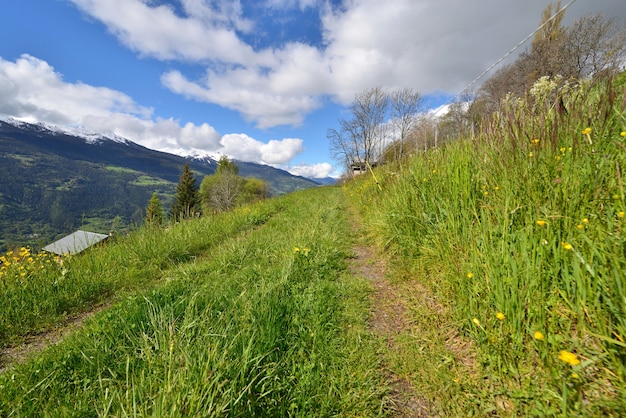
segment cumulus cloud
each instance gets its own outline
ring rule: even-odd
[[[221,142],[222,148],[221,152],[226,155],[233,158],[246,161],[255,161],[264,164],[277,166],[286,164],[297,155],[304,151],[303,143],[302,139],[288,138],[280,140],[271,140],[267,143],[263,143],[245,134],[227,134],[222,137]]]
[[[301,123],[304,116],[320,106],[320,97],[330,97],[343,104],[349,103],[357,92],[377,85],[388,88],[409,87],[426,94],[438,92],[457,93],[486,68],[534,29],[539,22],[542,10],[551,0],[524,2],[493,0],[470,2],[463,0],[395,0],[384,5],[378,0],[344,1],[334,7],[335,2],[312,0],[265,0],[267,9],[318,9],[323,43],[314,45],[295,40],[269,48],[256,50],[242,40],[241,34],[260,29],[250,17],[244,17],[240,1],[181,0],[183,14],[166,5],[152,6],[141,0],[70,0],[89,15],[103,22],[116,37],[131,49],[160,59],[192,61],[207,65],[206,77],[191,80],[176,68],[162,76],[163,84],[174,92],[198,100],[217,104],[238,112],[261,127]],[[601,3],[574,5],[568,13],[574,16],[596,10],[618,16],[626,13],[623,0],[606,0]]]
[[[150,148],[177,154],[226,154],[236,159],[271,164],[288,164],[290,160],[304,150],[302,140],[290,138],[265,143],[244,135],[227,135],[223,137],[208,123],[198,125],[191,123],[181,124],[175,119],[154,117],[152,109],[140,106],[129,96],[121,92],[103,87],[96,87],[81,83],[68,83],[46,62],[29,55],[23,55],[13,63],[0,58],[0,116],[7,116],[29,122],[44,122],[71,128],[81,128],[89,131],[115,134]]]
[[[120,92],[102,87],[95,87],[81,83],[65,83],[60,75],[46,62],[29,55],[23,55],[13,63],[0,58],[0,93],[0,112],[4,114],[19,117],[25,120],[38,120],[43,119],[50,123],[62,124],[81,123],[82,116],[91,115],[106,117],[115,112],[121,112],[139,117],[148,117],[153,113],[151,109],[139,106],[128,96]]]
[[[311,178],[325,178],[331,176],[333,173],[333,168],[331,164],[327,163],[321,163],[312,165],[302,164],[296,165],[289,168],[288,169],[289,172],[295,175]]]
[[[129,48],[142,54],[164,60],[200,61],[213,60],[244,65],[257,60],[260,56],[238,38],[236,29],[251,30],[251,23],[238,17],[238,7],[228,6],[226,1],[219,1],[218,11],[209,6],[210,2],[204,1],[182,1],[186,17],[179,17],[174,8],[166,4],[161,4],[153,7],[140,0],[70,0],[84,12],[104,23],[110,32]]]

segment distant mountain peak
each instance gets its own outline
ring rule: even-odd
[[[128,145],[131,141],[126,138],[120,136],[113,133],[100,133],[89,130],[83,127],[65,127],[53,124],[42,122],[28,122],[10,117],[6,118],[0,118],[0,120],[18,128],[26,128],[36,130],[42,132],[47,132],[55,134],[68,135],[83,139],[90,144],[97,144],[106,140],[112,141]]]

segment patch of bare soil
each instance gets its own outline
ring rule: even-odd
[[[372,283],[374,290],[372,297],[372,311],[370,317],[370,326],[372,331],[386,340],[389,347],[393,348],[397,336],[409,330],[410,326],[406,313],[406,309],[403,303],[398,290],[394,285],[390,283],[385,274],[385,262],[377,256],[374,247],[362,244],[358,244],[353,250],[355,255],[350,264],[350,268],[352,273],[368,279]],[[391,399],[394,410],[392,417],[430,417],[428,403],[419,397],[409,380],[397,376],[389,369],[383,371],[391,387]]]
[[[0,352],[0,373],[3,373],[15,365],[24,361],[32,355],[42,351],[49,346],[60,343],[63,339],[82,326],[85,321],[110,305],[100,305],[89,311],[80,313],[69,318],[65,321],[54,328],[44,332],[26,336],[24,342],[20,344],[2,349]]]

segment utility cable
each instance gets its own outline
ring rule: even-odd
[[[552,16],[526,37],[504,55],[477,77],[462,90],[454,99],[450,101],[450,103],[455,101],[459,98],[462,93],[467,91],[476,83],[483,77],[520,47],[550,22],[556,18],[559,14],[564,13],[567,8],[573,4],[577,0],[572,0],[564,6]]]

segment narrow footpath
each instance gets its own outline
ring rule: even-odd
[[[405,308],[398,290],[389,280],[386,276],[386,267],[385,262],[382,258],[377,256],[375,248],[367,243],[367,239],[360,234],[358,225],[353,227],[359,237],[353,250],[354,256],[351,260],[350,269],[353,274],[366,278],[371,282],[373,289],[371,300],[372,311],[369,324],[372,332],[387,344],[390,349],[396,344],[395,340],[398,335],[408,331],[410,327]],[[409,380],[396,375],[387,367],[383,361],[384,373],[391,387],[392,403],[394,407],[394,417],[402,418],[407,417],[430,417],[428,404],[425,400],[420,398]]]

